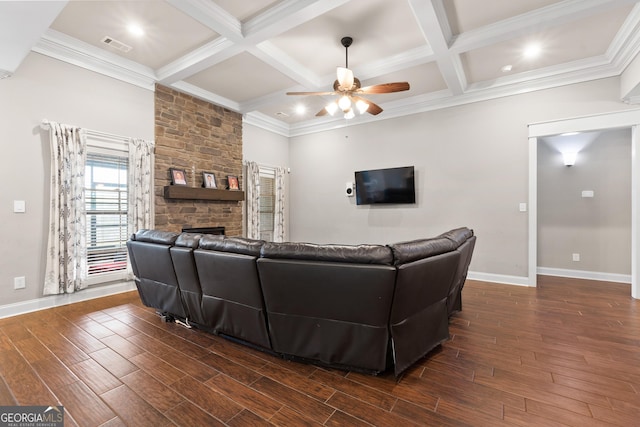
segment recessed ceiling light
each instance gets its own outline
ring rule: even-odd
[[[504,65],[501,69],[502,72],[505,73],[512,71],[512,65],[508,64],[510,65]]]
[[[524,57],[528,59],[532,59],[540,55],[540,54],[542,50],[540,45],[536,43],[532,43],[526,47],[523,53]]]
[[[295,109],[296,114],[300,115],[304,115],[306,112],[306,108],[304,105],[300,104],[298,104]]]
[[[127,28],[129,32],[133,35],[138,37],[142,37],[145,33],[142,27],[139,25],[135,23],[130,23]]]

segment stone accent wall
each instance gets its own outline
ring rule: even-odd
[[[225,189],[227,184],[226,175],[234,175],[241,178],[242,168],[242,115],[160,85],[156,85],[155,98],[155,225],[157,229],[180,232],[183,227],[225,226],[226,235],[239,237],[242,233],[242,201],[168,200],[164,198],[164,187],[170,184],[169,167],[180,168],[186,171],[188,187],[202,187],[202,171],[214,172],[218,189]]]

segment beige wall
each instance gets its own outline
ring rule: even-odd
[[[291,176],[291,236],[293,240],[352,243],[365,242],[385,243],[434,235],[453,227],[466,226],[473,228],[479,237],[470,270],[488,277],[526,283],[528,263],[528,215],[519,211],[519,204],[528,200],[528,124],[564,118],[581,116],[632,108],[619,100],[619,78],[601,80],[503,98],[362,125],[355,120],[351,126],[341,129],[292,138],[290,144],[290,159],[295,171]],[[354,198],[344,197],[345,182],[353,180],[355,170],[400,166],[414,165],[416,169],[417,203],[411,206],[356,206]]]
[[[263,166],[280,167],[290,168],[289,153],[289,138],[245,123],[243,126],[243,157],[244,161],[253,161]],[[285,204],[285,240],[290,240],[289,236],[288,227],[290,220],[290,205],[287,201]],[[290,174],[287,174],[285,181],[285,199],[289,201]]]
[[[0,80],[0,118],[2,161],[0,180],[4,183],[0,192],[0,233],[4,242],[0,247],[0,305],[41,298],[42,293],[49,204],[49,165],[50,161],[48,133],[40,130],[40,123],[44,119],[75,125],[98,131],[152,140],[154,136],[153,92],[130,85],[32,52],[11,78]],[[13,200],[26,200],[26,213],[20,214],[13,213]],[[26,276],[26,289],[13,289],[13,277]]]

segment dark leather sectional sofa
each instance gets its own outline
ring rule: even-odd
[[[340,368],[376,373],[391,369],[398,375],[448,338],[448,317],[461,309],[461,294],[476,240],[472,230],[459,227],[436,237],[386,245],[340,245],[297,243],[275,243],[236,237],[144,230],[136,232],[127,243],[136,283],[142,302],[165,316],[181,319],[198,328],[228,337],[284,357]]]

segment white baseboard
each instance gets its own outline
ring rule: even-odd
[[[573,278],[603,281],[631,284],[631,275],[618,274],[614,273],[595,272],[589,271],[575,270],[555,268],[537,267],[537,274],[561,277]]]
[[[102,286],[94,286],[72,294],[66,294],[46,296],[36,299],[9,304],[4,305],[0,305],[0,319],[4,318],[36,311],[60,306],[79,302],[116,294],[137,289],[133,281],[128,281]]]
[[[489,282],[521,286],[529,286],[529,282],[527,277],[496,274],[479,272],[473,272],[469,271],[467,277],[468,279]]]

